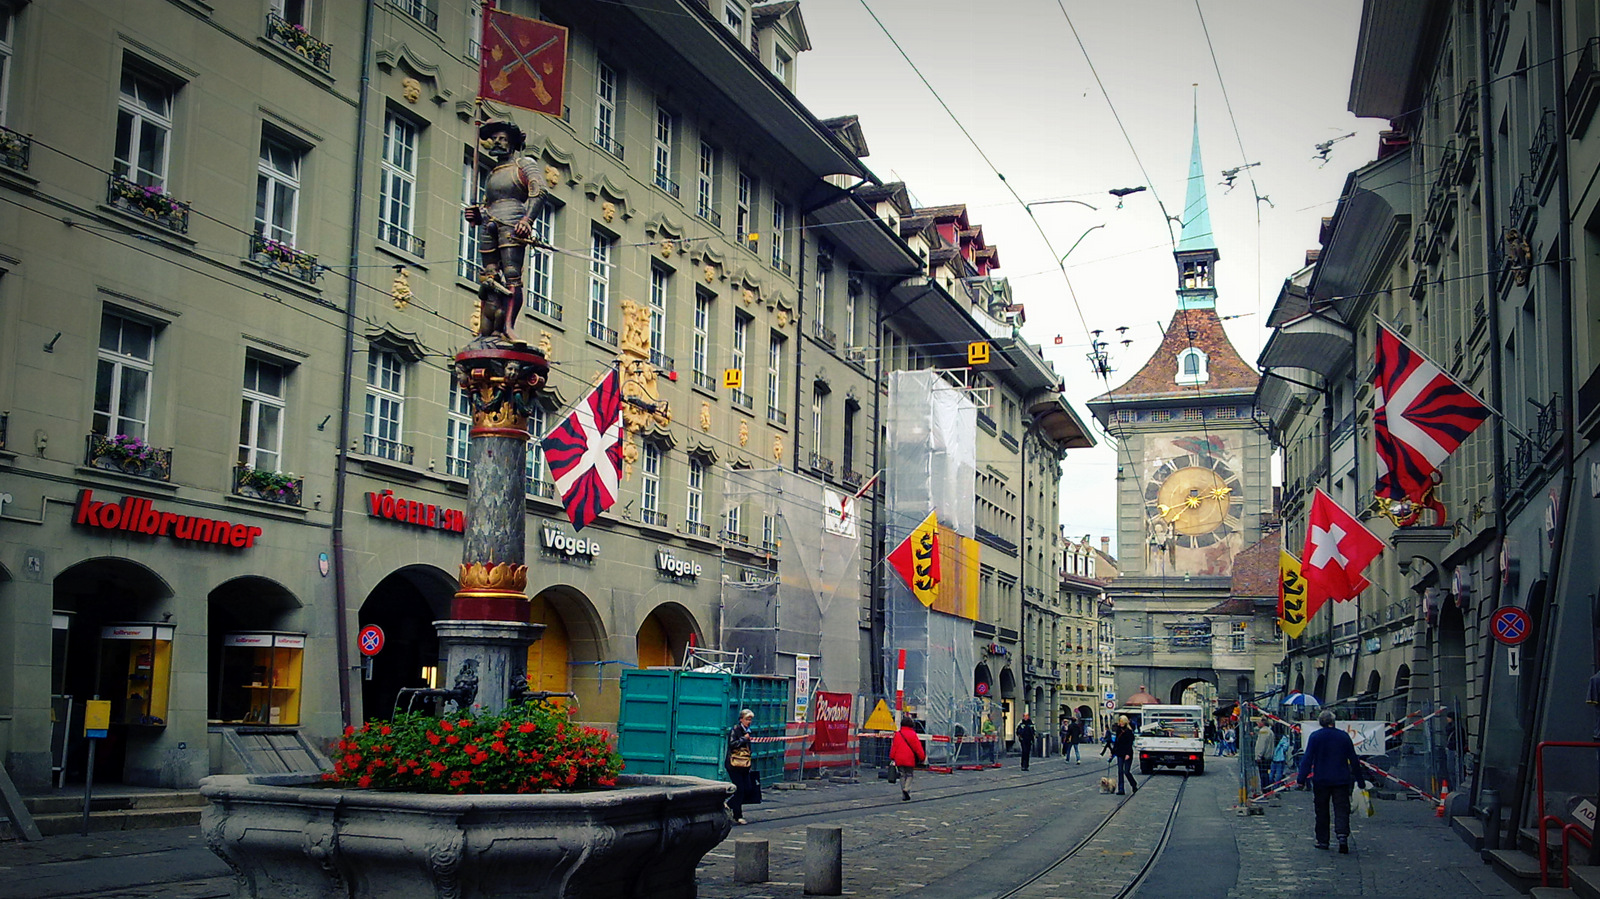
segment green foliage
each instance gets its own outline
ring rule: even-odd
[[[606,731],[572,723],[570,710],[536,701],[507,707],[498,714],[459,713],[442,719],[419,713],[400,715],[390,722],[370,721],[358,728],[349,726],[337,746],[334,771],[324,773],[323,780],[353,787],[406,792],[471,794],[532,793],[614,787],[623,764]]]

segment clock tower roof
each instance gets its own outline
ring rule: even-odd
[[[1124,384],[1088,401],[1091,409],[1103,422],[1109,417],[1112,406],[1149,401],[1169,402],[1178,398],[1200,398],[1230,395],[1253,395],[1260,380],[1258,372],[1244,360],[1230,340],[1214,308],[1181,308],[1175,311],[1159,348],[1137,373]],[[1200,371],[1186,377],[1183,368],[1187,359],[1198,354]]]

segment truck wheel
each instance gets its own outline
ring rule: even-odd
[[[1205,766],[1204,759],[1202,758],[1193,765],[1193,773],[1196,775],[1203,775],[1205,771]]]
[[[1142,774],[1149,775],[1153,773],[1155,765],[1146,759],[1145,761],[1141,761],[1140,768]]]

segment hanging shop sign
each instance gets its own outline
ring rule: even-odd
[[[702,574],[703,570],[702,564],[698,561],[690,559],[679,559],[668,550],[664,548],[658,548],[656,555],[656,564],[657,570],[676,580],[695,580]]]
[[[834,752],[848,750],[851,725],[852,694],[817,691],[813,715],[815,724],[815,734],[812,749],[819,752]]]
[[[213,545],[234,548],[252,548],[256,538],[263,534],[262,528],[176,513],[162,511],[150,500],[139,497],[125,497],[118,503],[113,501],[97,502],[91,489],[81,489],[77,502],[73,524],[107,531],[135,533],[150,536],[165,536],[181,542]]]
[[[546,554],[572,558],[582,558],[591,561],[600,554],[600,547],[597,541],[568,534],[554,527],[544,525],[541,529],[541,547]]]
[[[458,533],[465,533],[465,511],[449,509],[430,503],[396,497],[393,490],[386,489],[378,492],[368,492],[366,496],[368,504],[369,517],[386,519],[416,527]]]

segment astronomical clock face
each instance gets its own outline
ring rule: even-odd
[[[1163,460],[1154,468],[1144,488],[1144,498],[1148,520],[1152,531],[1170,533],[1176,547],[1208,548],[1241,530],[1244,505],[1243,486],[1238,475],[1225,461],[1208,453],[1187,453]]]

